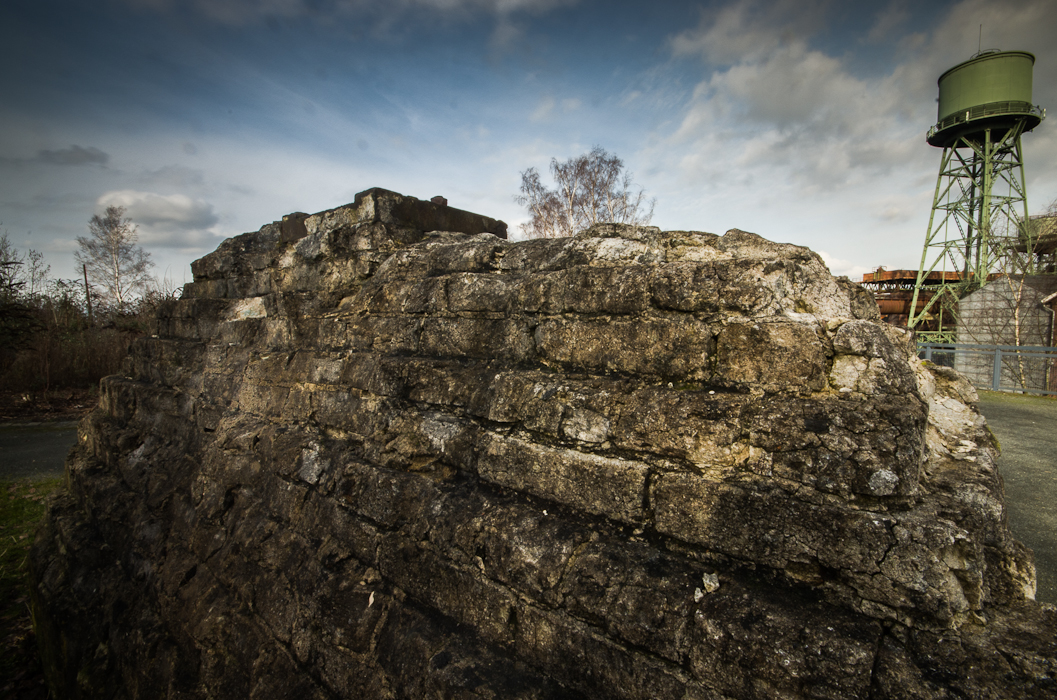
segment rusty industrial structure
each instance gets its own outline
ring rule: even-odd
[[[915,288],[918,277],[918,270],[886,270],[881,266],[875,272],[864,274],[861,282],[862,286],[874,294],[883,320],[887,323],[901,327],[908,327]],[[930,272],[925,281],[926,285],[937,286],[947,283],[955,283],[960,279],[957,272]],[[937,330],[942,326],[949,326],[954,323],[954,319],[942,319],[930,315],[923,320],[919,326],[920,330]],[[928,306],[933,293],[926,287],[923,291],[919,291],[915,312],[919,314]]]

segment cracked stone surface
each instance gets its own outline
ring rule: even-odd
[[[34,616],[54,697],[71,698],[766,698],[1051,698],[1057,690],[1057,609],[1035,603],[1032,554],[1009,535],[993,440],[976,408],[977,395],[959,374],[918,362],[906,334],[880,323],[872,297],[846,279],[834,279],[814,252],[735,230],[723,234],[600,225],[567,239],[508,242],[502,222],[376,189],[333,211],[290,217],[230,240],[196,263],[182,299],[161,309],[152,335],[135,343],[121,375],[104,379],[99,407],[83,420],[67,465],[67,490],[53,500],[32,552]]]

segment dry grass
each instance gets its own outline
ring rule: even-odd
[[[43,480],[0,482],[0,631],[0,697],[25,700],[43,699],[48,697],[32,627],[29,605],[28,556],[36,528],[45,513],[45,497],[61,485],[60,477]]]

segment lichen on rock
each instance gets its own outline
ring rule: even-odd
[[[1035,603],[1032,557],[1008,532],[993,444],[968,385],[958,374],[917,361],[908,335],[881,324],[871,295],[844,279],[834,279],[814,252],[735,230],[722,235],[603,224],[566,239],[507,241],[503,222],[376,189],[333,211],[290,217],[230,240],[196,263],[182,299],[162,307],[152,334],[133,345],[122,374],[104,379],[99,407],[85,418],[67,464],[67,491],[54,501],[33,549],[34,614],[54,696],[68,698],[764,698],[1045,698],[1057,689],[1057,611]]]

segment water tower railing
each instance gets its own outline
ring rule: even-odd
[[[927,137],[930,138],[938,132],[955,125],[991,116],[1007,114],[1018,114],[1035,115],[1041,119],[1045,118],[1045,109],[1025,101],[1001,101],[972,106],[967,109],[948,116],[932,127],[928,132]]]

